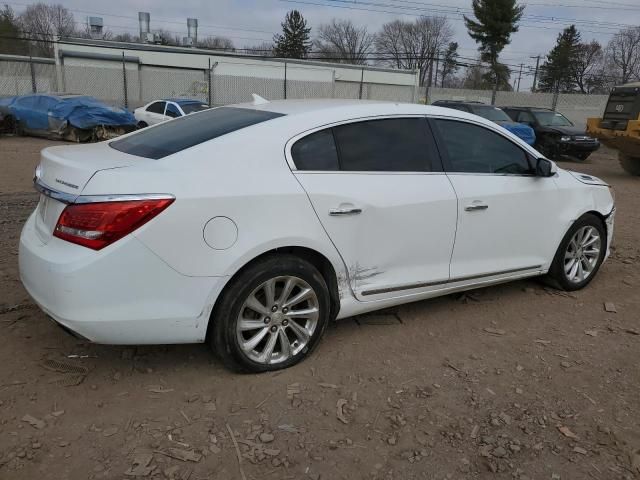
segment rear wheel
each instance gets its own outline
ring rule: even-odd
[[[580,289],[584,287],[593,279],[600,267],[605,256],[607,245],[607,239],[605,227],[599,218],[591,214],[586,214],[576,221],[571,227],[563,239],[559,247],[548,274],[560,288],[569,291]]]
[[[640,156],[633,156],[625,154],[621,152],[619,154],[619,161],[623,169],[628,173],[635,176],[640,176]]]
[[[149,125],[146,122],[142,121],[141,121],[137,123],[137,128],[140,129],[146,128]]]
[[[327,325],[330,314],[330,304],[328,288],[320,272],[308,262],[292,255],[278,255],[265,258],[249,266],[236,277],[226,289],[212,316],[212,327],[210,339],[213,348],[226,366],[234,370],[253,372],[271,371],[289,367],[303,360],[317,345]]]

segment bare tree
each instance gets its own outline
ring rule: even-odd
[[[59,36],[71,36],[76,32],[74,18],[72,13],[66,8],[60,4],[49,5],[42,3],[28,5],[20,17],[20,20],[24,33],[35,40],[34,47],[35,53],[42,55],[53,56],[53,44],[50,42]]]
[[[614,68],[617,76],[621,84],[627,83],[635,78],[640,80],[640,27],[629,27],[618,32],[610,41],[607,47],[607,59]]]
[[[374,44],[375,36],[368,33],[366,27],[356,27],[350,20],[339,20],[333,19],[331,23],[320,25],[318,37],[313,44],[318,51],[318,55],[322,58],[341,63],[355,64],[362,65],[366,64],[368,56],[372,51]]]
[[[248,46],[243,47],[246,54],[260,56],[274,56],[274,47],[273,43],[269,42],[264,42],[258,45]]]
[[[375,44],[378,52],[386,57],[383,63],[394,68],[411,69],[419,69],[420,85],[426,85],[428,78],[432,78],[433,63],[438,51],[452,39],[453,31],[446,17],[420,17],[414,22],[396,20],[385,24],[377,36]]]
[[[120,42],[132,43],[137,41],[137,37],[136,37],[131,34],[127,32],[123,33],[122,33],[114,35],[112,39],[115,41]]]
[[[601,46],[597,41],[594,40],[589,43],[581,43],[576,50],[576,56],[574,64],[574,78],[575,84],[581,93],[593,93],[592,90],[600,88],[602,83],[603,63],[603,50]]]
[[[234,51],[235,47],[232,40],[226,37],[220,36],[210,36],[205,38],[198,41],[198,46],[201,48],[216,50],[225,50]]]

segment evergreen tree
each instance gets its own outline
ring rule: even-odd
[[[445,82],[453,75],[454,75],[459,68],[458,61],[458,48],[459,46],[457,42],[450,42],[447,48],[444,53],[441,74],[441,87],[445,87]]]
[[[576,29],[575,25],[571,25],[558,35],[556,44],[547,56],[547,58],[540,70],[540,80],[538,90],[545,92],[557,92],[566,93],[574,91],[576,87],[576,72],[579,65],[581,54],[581,47],[580,34]]]
[[[6,4],[3,9],[0,9],[0,53],[23,55],[28,55],[28,46],[25,40],[19,39],[22,35],[18,20],[14,14],[13,10]]]
[[[310,33],[311,29],[299,11],[293,10],[286,14],[285,20],[282,24],[283,33],[274,36],[274,52],[276,57],[285,58],[306,58],[311,49]]]
[[[479,45],[478,49],[481,54],[481,60],[489,64],[489,70],[485,76],[486,80],[492,83],[495,88],[509,89],[509,70],[497,60],[503,48],[511,42],[511,34],[518,31],[518,23],[521,19],[524,7],[516,4],[516,0],[472,0],[472,8],[476,20],[463,16],[469,34]]]

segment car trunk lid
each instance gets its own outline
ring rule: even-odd
[[[149,160],[123,153],[109,147],[107,142],[96,144],[52,147],[43,150],[41,154],[41,161],[36,172],[37,189],[41,192],[39,203],[36,210],[36,231],[41,241],[46,243],[50,240],[59,217],[67,204],[75,201],[91,178],[99,171],[125,167]]]

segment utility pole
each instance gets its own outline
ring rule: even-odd
[[[536,84],[538,73],[539,67],[540,55],[536,56],[529,57],[533,59],[535,58],[536,60],[536,64],[534,76],[533,83],[531,91],[534,92],[536,91]]]
[[[517,81],[517,91],[518,93],[520,89],[520,85],[522,74],[523,64],[521,62],[520,67],[519,75]]]

